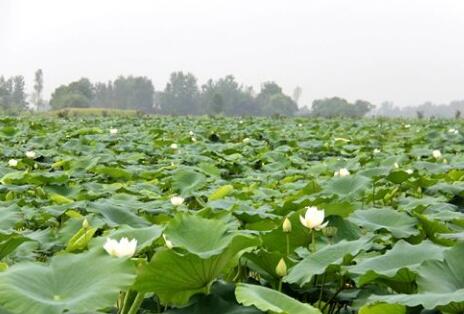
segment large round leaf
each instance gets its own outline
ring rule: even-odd
[[[111,257],[100,249],[77,255],[71,254],[53,257],[49,265],[44,265],[26,262],[14,265],[4,272],[0,272],[0,304],[6,309],[13,313],[24,314],[59,314],[65,311],[82,312],[93,311],[114,305],[120,291],[125,289],[131,285],[135,277],[135,270],[130,261],[124,258]]]
[[[419,231],[416,226],[417,222],[417,218],[410,217],[407,213],[388,208],[371,208],[373,209],[358,210],[348,217],[349,221],[362,227],[370,231],[385,230],[391,233],[395,238],[407,238],[419,234]]]
[[[229,245],[233,238],[238,233],[232,233],[233,224],[229,224],[224,220],[227,218],[219,219],[207,219],[199,216],[186,214],[179,214],[169,223],[165,231],[166,238],[173,243],[174,246],[183,248],[192,253],[204,258],[219,254]]]
[[[237,286],[235,294],[238,302],[248,306],[254,306],[263,311],[268,311],[273,313],[286,314],[320,314],[321,312],[316,308],[308,304],[302,303],[278,291],[260,286],[240,283]]]
[[[135,286],[137,290],[145,292],[153,292],[158,295],[162,303],[178,305],[183,305],[187,303],[191,296],[197,293],[207,293],[212,282],[223,272],[235,266],[237,262],[237,257],[241,251],[257,244],[257,240],[249,236],[240,235],[234,238],[225,251],[218,255],[203,259],[196,255],[188,253],[186,254],[178,254],[174,250],[166,249],[162,249],[155,254],[149,264],[144,267],[136,280]]]
[[[202,174],[193,170],[192,168],[185,167],[176,171],[173,176],[172,187],[176,190],[183,195],[187,195],[201,187],[206,182],[206,177]]]
[[[311,281],[311,280],[314,275],[323,274],[328,266],[341,263],[346,255],[350,254],[354,256],[360,251],[364,249],[368,249],[369,247],[370,238],[361,238],[354,241],[346,241],[344,240],[336,244],[326,246],[314,253],[309,255],[306,257],[291,269],[286,277],[284,277],[284,281],[290,283],[296,283],[301,286]]]
[[[445,257],[443,261],[432,260],[424,262],[421,266],[417,268],[418,278],[417,277],[418,294],[379,295],[370,297],[370,301],[375,302],[379,301],[394,304],[402,304],[413,307],[420,305],[427,309],[431,309],[439,307],[446,313],[462,313],[464,309],[464,243],[461,243],[443,253]]]
[[[337,195],[341,197],[354,196],[359,194],[363,192],[371,186],[371,180],[367,177],[360,175],[349,175],[351,176],[339,177],[335,177],[329,180],[325,187],[324,192]]]
[[[358,284],[362,285],[371,281],[380,276],[389,277],[393,277],[402,269],[406,268],[410,270],[415,271],[420,264],[427,260],[442,260],[444,256],[445,247],[439,246],[434,244],[430,241],[424,241],[416,245],[412,245],[401,239],[392,249],[381,255],[363,259],[356,265],[349,268],[350,272],[361,275],[357,280]]]

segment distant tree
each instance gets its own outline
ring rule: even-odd
[[[374,106],[368,102],[359,100],[354,104],[349,103],[348,101],[342,98],[334,97],[330,98],[321,99],[313,101],[311,114],[314,116],[330,118],[339,116],[356,118],[363,116],[371,110]]]
[[[256,106],[252,94],[252,89],[244,87],[237,83],[232,75],[229,75],[214,81],[210,79],[202,86],[201,101],[201,111],[204,113],[210,113],[215,114],[222,113],[226,115],[245,115],[243,114],[253,115],[257,114]]]
[[[298,111],[298,107],[296,103],[288,96],[284,94],[281,87],[274,82],[267,82],[262,85],[261,90],[256,99],[259,106],[263,115],[281,115],[292,116]]]
[[[13,81],[10,77],[10,79],[5,79],[2,75],[0,78],[0,106],[3,111],[6,111],[10,109],[11,105],[11,99],[13,88]]]
[[[32,98],[32,102],[37,110],[42,110],[44,106],[44,102],[42,98],[43,86],[43,73],[41,69],[39,69],[35,72],[34,81],[33,91]]]
[[[121,76],[113,82],[112,91],[113,99],[115,107],[123,109],[133,109],[148,112],[153,112],[154,96],[155,91],[151,80],[145,77],[135,77],[131,76],[125,77]]]
[[[307,116],[311,114],[311,110],[305,105],[305,106],[299,108],[298,112],[296,114],[300,116]]]
[[[302,88],[298,86],[294,89],[293,94],[293,100],[297,105],[299,102],[300,98],[302,94]]]
[[[389,117],[393,117],[398,115],[399,113],[400,115],[400,109],[394,106],[394,103],[390,101],[385,101],[381,103],[380,107],[377,111],[376,114],[380,116]]]
[[[164,114],[186,115],[191,114],[200,114],[200,109],[199,104],[200,98],[200,94],[197,83],[197,80],[193,74],[189,73],[185,74],[182,72],[175,72],[171,74],[170,80],[167,84],[163,92],[157,93],[156,98],[159,111]]]
[[[352,118],[353,117],[361,117],[365,115],[373,109],[375,108],[375,106],[369,102],[361,100],[357,100],[353,105],[351,113]]]
[[[107,83],[98,82],[94,84],[94,97],[92,102],[92,106],[94,107],[105,108],[114,108],[116,107],[114,99],[113,86],[113,85],[112,81],[110,81]]]
[[[68,85],[61,85],[60,87],[56,88],[51,97],[50,102],[51,107],[55,109],[59,109],[69,107],[90,107],[92,103],[94,96],[94,88],[91,82],[87,78],[83,78],[78,81],[73,82]]]
[[[461,111],[460,110],[456,110],[455,115],[455,119],[460,119],[461,115]]]
[[[215,93],[212,100],[211,112],[214,114],[218,114],[223,113],[224,109],[224,102],[223,97],[219,94]]]
[[[11,95],[11,103],[12,107],[11,109],[15,111],[21,111],[25,109],[27,105],[25,89],[25,81],[23,76],[19,75],[20,76],[14,76],[13,79],[13,89]]]
[[[292,116],[298,111],[298,107],[294,101],[288,96],[281,93],[270,96],[264,104],[262,110],[264,114],[269,116],[271,115],[275,115]]]

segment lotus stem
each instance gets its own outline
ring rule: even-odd
[[[290,254],[290,242],[289,235],[290,234],[286,233],[286,242],[287,256],[291,255]]]
[[[316,251],[315,233],[315,230],[313,230],[311,231],[312,239],[311,243],[312,249],[312,253],[315,253]]]
[[[138,311],[145,297],[145,295],[146,294],[138,292],[136,296],[128,312],[128,314],[136,314]]]

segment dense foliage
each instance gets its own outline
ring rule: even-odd
[[[24,78],[18,75],[7,80],[0,76],[0,110],[9,113],[19,113],[28,107],[38,111],[44,111],[50,108],[56,110],[71,108],[95,108],[135,110],[146,113],[155,113],[169,115],[202,115],[245,116],[281,116],[310,115],[318,117],[335,117],[340,116],[358,118],[363,116],[375,107],[368,102],[359,100],[352,104],[344,99],[338,97],[314,100],[311,111],[305,106],[299,108],[298,104],[302,91],[300,87],[295,88],[292,97],[286,95],[280,86],[274,82],[264,82],[261,86],[259,93],[255,93],[252,87],[244,86],[238,83],[233,75],[229,75],[216,80],[210,79],[200,87],[197,79],[192,73],[173,72],[163,90],[156,91],[151,80],[147,77],[135,76],[119,76],[115,81],[101,82],[92,82],[86,78],[59,86],[53,92],[48,106],[42,95],[44,86],[43,72],[39,69],[35,72],[33,92],[30,96],[30,104],[27,100]]]
[[[32,314],[77,313],[271,313],[303,314],[310,313],[431,313],[462,313],[464,309],[464,258],[463,229],[464,171],[462,123],[446,121],[416,121],[285,119],[254,118],[245,120],[172,117],[94,118],[68,119],[0,119],[0,132],[2,153],[0,196],[0,313]],[[318,218],[304,217],[308,206],[318,207],[307,210]]]
[[[23,76],[18,75],[7,79],[0,75],[0,110],[8,113],[21,111],[25,109],[27,104],[25,88],[25,82]]]

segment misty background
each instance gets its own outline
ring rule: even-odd
[[[175,0],[135,1],[46,0],[42,1],[0,0],[0,73],[5,79],[22,74],[29,103],[33,92],[35,70],[42,69],[44,76],[42,97],[48,101],[59,86],[87,78],[92,84],[114,82],[121,74],[127,79],[130,75],[151,80],[155,92],[164,92],[173,72],[192,73],[196,78],[199,91],[211,78],[215,83],[231,74],[244,93],[249,93],[256,103],[264,82],[275,82],[282,88],[278,101],[292,107],[283,96],[294,99],[295,88],[300,87],[299,108],[310,108],[315,101],[330,98],[334,108],[344,101],[353,106],[360,100],[384,110],[402,108],[404,113],[416,115],[418,110],[410,106],[422,105],[421,110],[439,113],[444,109],[436,106],[451,103],[453,111],[460,110],[464,96],[464,38],[461,33],[464,28],[464,2],[447,0],[374,1],[370,0],[270,1]],[[212,93],[210,99],[213,104],[222,104]],[[270,97],[261,107],[270,106]]]

